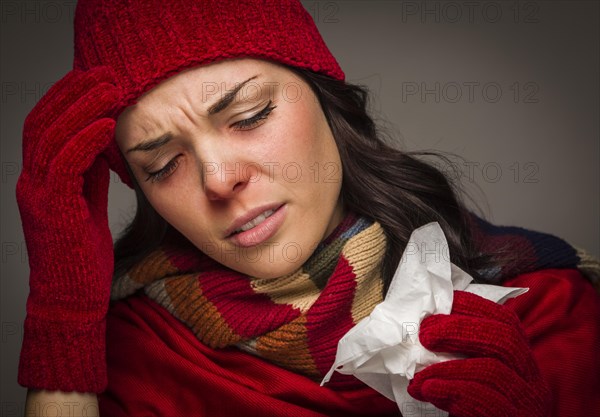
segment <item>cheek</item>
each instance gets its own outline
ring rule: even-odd
[[[286,121],[281,140],[282,145],[272,152],[280,152],[279,155],[285,155],[286,160],[280,161],[283,166],[288,165],[288,176],[301,169],[301,182],[324,186],[329,189],[332,184],[327,184],[341,181],[341,163],[337,146],[325,117],[318,106],[311,106],[311,103],[305,103],[301,106],[297,104],[291,106],[298,112]]]
[[[145,182],[148,177],[147,173],[140,173],[139,167],[135,174],[138,179],[138,183],[147,199],[156,211],[165,219],[178,215],[188,207],[193,198],[197,198],[196,194],[195,184],[193,184],[194,177],[188,159],[181,157],[179,161],[177,168],[168,176],[159,181],[153,182],[152,178]]]
[[[287,165],[291,168],[296,164],[309,167],[323,157],[323,151],[326,151],[326,143],[328,139],[329,129],[312,106],[310,102],[302,101],[294,103],[286,103],[277,122],[273,124],[267,141],[269,145],[265,153],[264,157],[280,164],[280,169]]]

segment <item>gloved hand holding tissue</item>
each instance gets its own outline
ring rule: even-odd
[[[431,404],[418,401],[408,394],[407,389],[409,382],[417,373],[432,364],[460,358],[456,355],[431,352],[423,347],[419,340],[419,325],[425,317],[436,314],[449,314],[452,310],[454,291],[459,290],[473,293],[496,303],[501,303],[526,292],[526,288],[510,288],[492,285],[471,284],[472,277],[450,262],[447,243],[443,232],[438,223],[434,221],[413,231],[383,302],[376,306],[370,315],[362,320],[339,341],[335,362],[321,384],[328,382],[334,371],[354,376],[396,403],[404,416],[420,416],[424,415],[447,416],[446,412],[437,409]]]

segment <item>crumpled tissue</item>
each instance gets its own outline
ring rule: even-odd
[[[334,371],[354,376],[396,403],[404,416],[448,416],[446,412],[435,408],[432,404],[421,402],[411,397],[407,391],[408,384],[415,374],[429,365],[459,357],[451,354],[434,353],[424,348],[419,341],[418,334],[419,325],[424,318],[433,314],[450,314],[453,301],[453,290],[461,290],[471,292],[497,303],[501,303],[526,292],[528,288],[514,288],[480,284],[471,284],[472,277],[450,262],[447,240],[438,222],[431,222],[413,231],[383,302],[377,305],[369,316],[364,318],[339,341],[336,357],[333,366],[323,380],[321,386],[329,381]]]

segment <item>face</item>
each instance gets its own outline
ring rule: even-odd
[[[316,96],[304,81],[286,68],[260,60],[236,59],[190,69],[167,79],[148,92],[119,116],[116,128],[116,140],[145,196],[159,214],[203,252],[225,266],[254,277],[273,278],[293,272],[307,260],[317,246],[340,222],[345,214],[340,198],[342,167],[336,144]]]

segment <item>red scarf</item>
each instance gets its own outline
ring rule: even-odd
[[[123,298],[140,289],[189,327],[202,343],[211,348],[237,347],[320,383],[334,361],[339,339],[373,310],[374,306],[382,301],[382,280],[380,268],[386,245],[385,233],[378,223],[349,215],[319,247],[301,268],[286,276],[269,279],[252,278],[224,267],[203,255],[191,245],[184,246],[179,242],[164,246],[137,265],[126,275],[115,280],[112,292],[113,299]],[[334,387],[358,387],[363,385],[353,377],[338,375],[329,384]]]
[[[398,406],[351,377],[335,373],[335,379],[324,388],[317,384],[333,363],[339,339],[382,300],[381,262],[385,251],[385,235],[379,224],[349,215],[319,247],[302,268],[287,276],[274,279],[255,279],[225,268],[204,255],[189,243],[180,241],[167,243],[130,270],[126,276],[115,279],[112,294],[117,302],[112,304],[108,320],[108,339],[109,388],[99,399],[103,415],[262,416],[371,416],[398,415]],[[546,267],[577,267],[593,280],[598,277],[598,263],[557,238],[523,229],[496,227],[474,217],[473,235],[481,250],[494,253],[500,247],[507,253],[516,253],[521,257],[500,270],[489,271],[490,280],[500,283],[510,276]]]
[[[112,305],[109,311],[107,326],[108,389],[98,396],[101,416],[118,417],[321,417],[329,416],[350,417],[374,417],[399,416],[398,405],[366,386],[337,390],[319,384],[304,376],[288,370],[235,348],[211,349],[199,341],[188,327],[155,302],[141,293]]]

